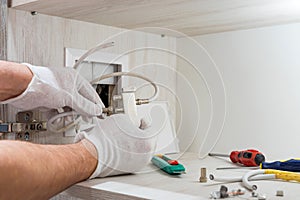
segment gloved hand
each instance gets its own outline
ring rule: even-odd
[[[165,115],[161,108],[151,110],[152,122],[150,126],[145,124],[145,121],[142,121],[141,125],[144,129],[134,126],[127,115],[121,114],[113,115],[103,120],[104,119],[93,118],[94,127],[88,129],[77,134],[75,138],[75,143],[85,138],[95,145],[98,155],[98,163],[96,169],[90,178],[111,176],[115,175],[131,173],[138,171],[148,164],[152,157],[153,156],[156,145],[157,136],[165,124]]]
[[[10,104],[22,110],[29,110],[44,107],[48,109],[58,109],[67,106],[72,108],[80,114],[90,116],[97,116],[102,114],[102,109],[104,106],[100,98],[88,81],[87,81],[72,68],[50,68],[33,66],[29,64],[24,64],[33,72],[33,78],[25,91],[20,95],[14,98],[1,102],[3,104]]]

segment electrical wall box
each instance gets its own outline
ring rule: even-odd
[[[116,72],[128,71],[128,56],[126,56],[98,51],[91,55],[87,57],[83,63],[78,68],[79,72],[86,80],[91,81],[103,75],[111,73]],[[119,77],[113,77],[103,80],[102,80],[95,85],[94,86],[97,92],[101,98],[105,106],[107,107],[111,105],[111,98],[114,93],[119,93],[122,87],[128,84],[124,80],[120,81]],[[75,63],[86,51],[86,50],[75,49],[71,48],[65,48],[65,67],[72,67]]]
[[[117,72],[128,71],[128,56],[109,53],[103,52],[98,51],[91,55],[86,58],[78,68],[79,72],[86,80],[90,82],[95,79],[103,75],[112,73]],[[128,84],[126,79],[120,79],[120,77],[113,77],[106,79],[102,80],[93,85],[93,86],[100,97],[106,108],[110,106],[114,103],[112,100],[113,95],[121,93],[122,88]],[[86,51],[86,50],[75,49],[71,48],[65,48],[65,67],[73,67],[75,63]],[[68,131],[64,133],[64,136],[74,136],[73,132],[68,133]]]

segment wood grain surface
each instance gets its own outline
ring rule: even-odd
[[[46,14],[101,24],[131,29],[143,27],[162,27],[180,32],[181,33],[169,32],[166,30],[160,31],[157,29],[148,29],[148,31],[169,34],[179,36],[183,33],[192,36],[203,34],[245,29],[267,26],[286,23],[299,22],[300,18],[300,4],[298,0],[253,0],[249,1],[235,0],[163,0],[165,1],[158,0],[144,1],[136,0],[126,1],[112,0],[108,1],[102,0],[91,0],[87,1],[77,0],[12,0],[12,6],[18,9],[30,11],[34,10]]]
[[[7,21],[8,17],[7,16],[8,4],[7,0],[0,0],[0,60],[7,60]],[[7,112],[8,110],[7,105],[0,105],[0,120],[5,121],[7,120]]]

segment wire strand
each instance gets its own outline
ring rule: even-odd
[[[146,77],[139,74],[134,73],[130,72],[114,72],[116,73],[107,74],[97,78],[91,81],[91,84],[95,84],[100,81],[109,78],[114,77],[127,76],[139,78],[144,80],[148,82],[153,86],[155,91],[153,95],[149,98],[149,102],[153,101],[157,98],[159,93],[159,89],[158,87],[153,81]]]

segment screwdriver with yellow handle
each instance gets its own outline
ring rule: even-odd
[[[298,173],[286,171],[279,170],[267,169],[264,172],[264,174],[275,174],[275,178],[278,179],[280,179],[288,181],[295,181],[300,182],[300,174]]]

